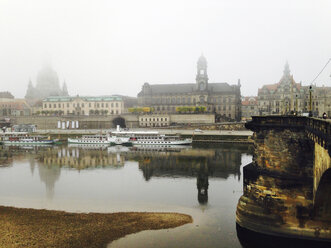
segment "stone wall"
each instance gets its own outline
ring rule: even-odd
[[[323,174],[327,169],[331,168],[331,159],[327,150],[317,143],[315,143],[314,156],[314,193],[316,192],[319,185],[320,180]]]
[[[255,144],[255,150],[253,158],[254,163],[261,168],[272,172],[296,176],[300,176],[304,177],[312,175],[313,163],[313,147],[314,147],[313,143],[306,135],[304,131],[291,131],[287,129],[281,130],[268,129],[255,132],[253,138]]]
[[[37,116],[17,117],[11,119],[12,124],[33,124],[37,125],[37,129],[41,130],[48,129],[58,129],[58,121],[79,121],[79,129],[109,129],[115,127],[113,121],[117,118],[121,118],[125,119],[126,127],[133,128],[138,126],[138,117],[134,115],[123,115],[119,116]]]
[[[215,123],[215,115],[213,114],[174,114],[170,115],[170,123],[183,124],[191,123],[192,124],[208,124]]]

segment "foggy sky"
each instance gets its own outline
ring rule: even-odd
[[[57,71],[61,84],[66,81],[70,95],[94,95],[117,94],[136,96],[145,81],[153,84],[164,83],[195,83],[197,58],[203,53],[208,61],[209,82],[227,82],[234,85],[240,77],[242,86],[242,95],[257,95],[257,89],[264,84],[277,83],[282,76],[284,65],[287,59],[295,81],[309,85],[331,56],[331,1],[327,0],[279,0],[275,1],[257,0],[201,0],[123,0],[119,1],[103,0],[94,1],[80,0],[73,1],[65,0],[0,0],[0,91],[10,91],[17,97],[24,97],[30,78],[35,86],[37,74],[46,58],[50,58],[53,69]],[[316,81],[317,85],[331,85],[331,63]]]

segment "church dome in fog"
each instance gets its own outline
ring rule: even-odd
[[[41,99],[45,98],[49,96],[67,96],[68,94],[67,88],[65,82],[63,85],[63,89],[61,89],[57,72],[53,70],[51,66],[47,65],[48,66],[45,66],[39,71],[37,75],[36,85],[34,88],[31,81],[30,80],[27,92],[27,93],[25,97],[29,99]]]
[[[40,70],[37,76],[37,80],[36,87],[42,94],[43,95],[59,95],[61,90],[60,88],[58,75],[57,74],[50,66],[46,66]]]

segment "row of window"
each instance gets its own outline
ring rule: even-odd
[[[102,111],[95,111],[91,110],[87,113],[89,113],[89,115],[98,115],[109,114],[107,113],[112,114],[118,114],[120,113],[119,110],[112,110],[108,112]],[[73,114],[74,115],[85,115],[85,111],[83,110],[80,112],[76,112],[74,111],[70,113],[69,109],[68,111],[67,109],[67,115]]]
[[[94,107],[96,108],[103,107],[101,108],[106,107],[106,108],[110,106],[111,107],[118,107],[119,105],[119,103],[117,102],[115,103],[109,103],[111,104],[105,103],[94,103],[93,106]],[[61,103],[56,104],[55,102],[53,105],[50,103],[47,105],[45,102],[44,107],[45,108],[47,108],[48,105],[48,108],[52,108],[52,105],[54,109],[55,108],[64,108],[65,106],[65,104],[63,102],[61,107]],[[83,103],[79,104],[81,103],[74,104],[76,103],[72,103],[72,107],[85,107],[85,104]],[[66,107],[70,108],[70,103],[66,103]],[[88,107],[92,107],[92,103],[88,103]]]
[[[164,122],[165,121],[169,120],[168,119],[166,116],[165,118],[161,117],[162,118],[142,118],[141,117],[140,121],[144,121],[144,120],[145,119],[145,121],[148,121],[148,120],[149,119],[149,121],[158,121],[160,121],[158,120],[163,121],[164,118]]]
[[[146,126],[145,127],[151,126],[155,127],[159,127],[168,126],[168,123],[140,123],[141,128],[142,127]]]
[[[175,111],[176,109],[176,107],[174,106],[159,106],[155,107],[155,110],[158,111]],[[222,110],[224,111],[228,109],[228,110],[232,110],[233,105],[228,105],[228,107],[223,105],[218,105],[220,106],[215,106],[215,109],[220,111]],[[211,111],[212,109],[213,108],[209,106],[208,109],[208,111]]]
[[[192,98],[194,99],[192,101],[191,97],[186,98],[185,97],[181,98],[152,98],[152,104],[191,104],[193,101],[193,104],[196,104],[196,98]],[[220,98],[210,98],[210,102],[217,103],[222,103],[220,102],[227,103],[234,103],[235,101],[235,99],[229,98],[224,98],[218,97]],[[202,102],[206,101],[205,100],[203,96],[201,96],[199,101]]]

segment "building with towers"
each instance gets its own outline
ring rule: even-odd
[[[62,86],[61,88],[60,86],[59,79],[57,73],[48,65],[46,65],[38,72],[37,77],[36,83],[35,87],[30,79],[25,97],[28,101],[33,102],[43,99],[50,96],[68,96],[68,92],[67,87],[65,81]]]
[[[210,83],[207,71],[207,60],[202,54],[197,63],[197,73],[195,79],[195,83],[187,84],[152,84],[146,83],[142,86],[142,90],[138,94],[138,105],[143,108],[149,107],[153,113],[161,114],[184,113],[193,113],[198,112],[215,113],[216,120],[235,120],[239,121],[241,118],[241,106],[240,79],[237,85],[230,85],[226,82],[220,83]]]
[[[283,72],[283,74],[279,82],[275,84],[263,85],[263,87],[258,90],[258,101],[259,115],[273,115],[296,114],[300,115],[304,113],[312,112],[313,116],[320,116],[324,113],[331,117],[331,87],[326,87],[324,86],[320,87],[313,85],[303,86],[302,83],[296,83],[290,72],[289,64],[286,62]]]

